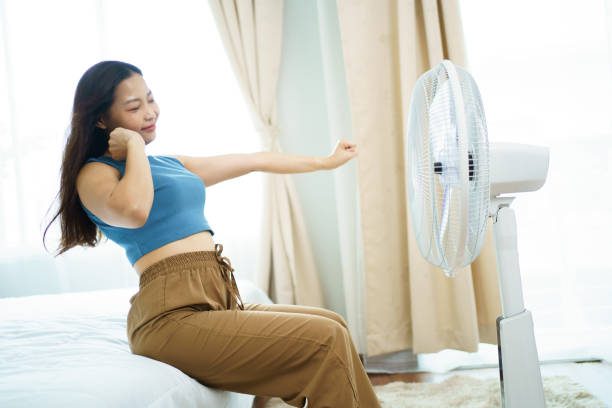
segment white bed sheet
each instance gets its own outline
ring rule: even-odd
[[[180,407],[251,408],[254,396],[206,387],[170,365],[148,358],[132,354],[127,341],[126,322],[130,298],[138,288],[108,290],[0,299],[0,407]],[[268,296],[250,281],[236,280],[244,303],[273,303]]]

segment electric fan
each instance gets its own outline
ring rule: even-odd
[[[514,197],[499,197],[503,194],[537,190],[543,185],[548,170],[549,150],[545,147],[508,143],[493,143],[489,145],[484,111],[478,87],[469,72],[444,59],[440,64],[420,76],[413,89],[405,138],[406,195],[412,217],[413,228],[421,254],[432,264],[441,268],[449,278],[454,277],[458,269],[472,263],[481,251],[487,228],[488,217],[492,217],[503,315],[497,318],[498,353],[502,407],[546,407],[533,328],[532,314],[524,307],[518,258],[515,215],[510,205]]]

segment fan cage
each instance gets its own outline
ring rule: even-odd
[[[456,270],[469,264],[480,254],[487,228],[490,194],[488,136],[481,96],[475,82],[469,73],[460,67],[453,66],[456,70],[450,74],[442,63],[420,76],[415,85],[412,96],[407,131],[406,156],[407,196],[409,201],[413,227],[421,253],[429,262],[443,269],[448,276],[453,276]],[[460,143],[466,143],[469,167],[464,173],[469,177],[468,191],[463,191],[460,163]],[[456,109],[457,98],[462,98],[465,129],[459,127]],[[462,195],[467,195],[468,206],[466,228],[461,228]],[[458,81],[460,96],[453,93],[452,80]]]

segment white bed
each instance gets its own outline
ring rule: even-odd
[[[128,288],[86,292],[6,298],[0,299],[0,407],[181,407],[250,408],[255,396],[206,387],[170,365],[130,353],[126,332],[126,318],[129,308],[129,299],[138,288]],[[273,303],[267,295],[248,280],[236,280],[244,303]]]

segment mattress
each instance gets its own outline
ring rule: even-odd
[[[193,407],[250,408],[255,396],[206,387],[174,367],[158,361],[131,353],[126,336],[126,320],[129,309],[129,298],[139,289],[135,288],[118,289],[0,299],[0,407]],[[238,279],[237,283],[244,303],[272,303],[268,296],[250,281]]]

